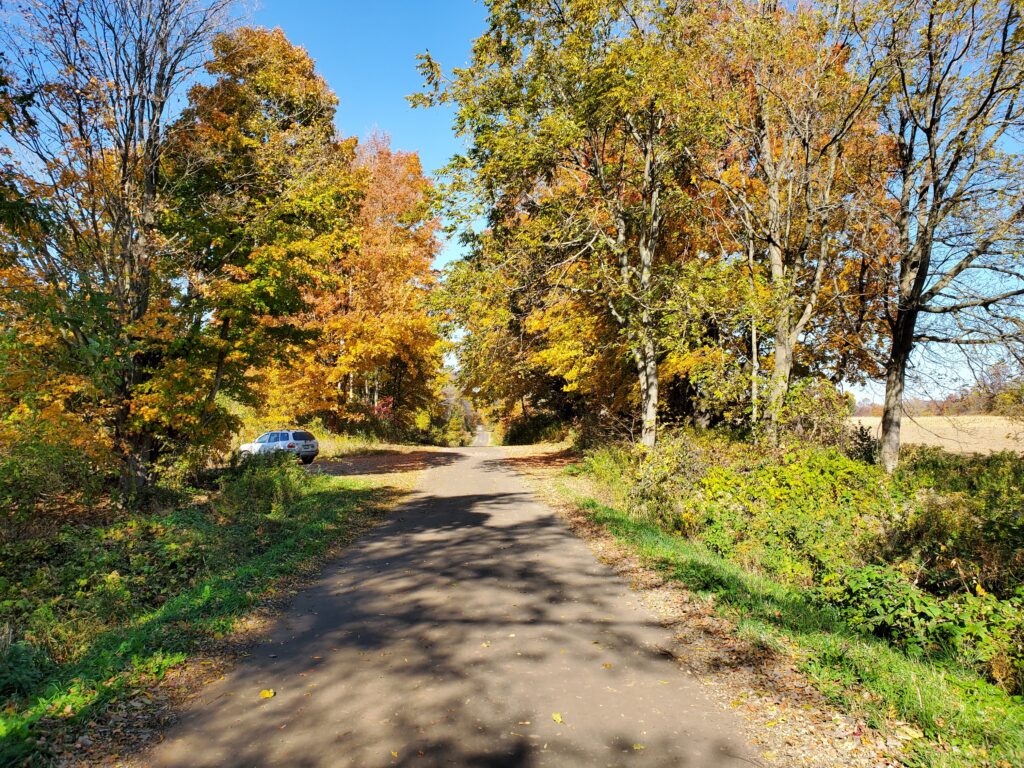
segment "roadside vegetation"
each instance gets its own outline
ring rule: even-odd
[[[334,126],[338,100],[305,50],[291,43],[283,31],[240,26],[231,0],[86,1],[40,0],[0,9],[0,340],[0,764],[45,763],[60,755],[83,725],[218,638],[280,585],[356,534],[387,504],[390,492],[373,483],[303,471],[287,460],[234,461],[234,449],[270,428],[307,427],[320,440],[323,459],[376,449],[383,441],[463,445],[476,425],[474,411],[449,387],[437,317],[427,302],[437,280],[431,265],[440,248],[433,187],[415,153],[393,149],[387,136],[343,137]]]
[[[651,0],[486,0],[488,21],[465,66],[451,71],[425,53],[414,106],[448,108],[465,147],[434,183],[414,153],[393,148],[385,135],[341,136],[337,98],[310,56],[280,31],[239,25],[232,0],[30,0],[0,10],[0,471],[0,761],[48,759],[62,738],[115,698],[222,633],[282,579],[351,537],[386,499],[384,490],[270,461],[234,465],[232,450],[263,431],[292,425],[313,430],[327,459],[393,442],[467,445],[482,415],[499,443],[575,439],[588,453],[578,469],[605,487],[607,498],[582,501],[596,519],[687,588],[714,594],[719,608],[770,650],[795,654],[811,680],[842,705],[913,724],[916,760],[923,765],[1021,765],[1024,676],[1024,473],[1019,455],[964,456],[900,447],[908,384],[918,372],[974,371],[980,383],[941,402],[942,411],[1024,415],[1024,153],[1024,26],[1013,0],[684,3]],[[851,383],[885,382],[879,436],[848,428]],[[467,255],[437,270],[443,221]]]
[[[74,749],[75,741],[112,701],[144,691],[172,667],[229,636],[237,621],[276,593],[283,583],[314,568],[323,556],[364,531],[391,502],[394,492],[368,480],[307,473],[290,457],[258,457],[238,466],[205,475],[201,486],[168,491],[143,506],[127,510],[110,501],[11,540],[0,542],[0,647],[0,762],[11,766],[25,761],[42,763]]]
[[[930,447],[909,451],[897,476],[890,477],[862,455],[864,444],[853,435],[835,446],[791,444],[776,450],[720,432],[681,430],[664,437],[654,453],[619,445],[593,449],[568,471],[590,478],[597,493],[573,498],[576,504],[655,569],[692,592],[714,596],[715,607],[759,652],[791,656],[810,681],[833,701],[884,730],[897,726],[907,745],[909,766],[1012,766],[1024,760],[1024,611],[1021,510],[1024,461],[1019,455],[959,456]]]
[[[714,593],[720,609],[779,653],[793,653],[812,680],[838,702],[871,713],[871,721],[904,720],[917,735],[911,764],[1011,766],[1024,762],[1024,541],[1021,457],[1004,452],[985,457],[901,448],[901,428],[915,380],[973,371],[978,383],[934,403],[943,412],[1021,416],[1024,221],[1019,208],[1024,157],[1014,141],[1024,123],[1024,42],[1019,7],[1001,0],[955,4],[888,0],[848,3],[708,2],[491,0],[488,27],[467,65],[449,71],[427,53],[420,58],[425,87],[414,103],[454,108],[456,130],[468,147],[448,165],[442,199],[470,249],[437,289],[458,337],[458,380],[507,444],[570,437],[587,453],[579,468],[607,489],[600,499],[582,501],[593,516],[661,569],[693,590]],[[848,425],[856,407],[850,384],[885,382],[878,435]]]

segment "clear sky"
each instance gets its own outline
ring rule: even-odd
[[[281,27],[291,41],[305,48],[315,61],[319,72],[339,97],[338,128],[345,135],[364,136],[375,128],[391,135],[394,148],[418,152],[427,173],[439,169],[460,147],[451,132],[451,113],[441,109],[412,109],[404,97],[420,89],[422,82],[416,67],[416,55],[428,49],[446,70],[467,63],[472,41],[484,31],[485,10],[482,3],[471,0],[259,0],[251,21],[263,27]],[[448,248],[439,261],[443,263],[455,256],[454,249]]]

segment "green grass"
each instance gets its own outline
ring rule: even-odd
[[[883,729],[891,718],[915,724],[925,736],[911,743],[905,762],[909,765],[948,768],[964,766],[998,766],[1002,768],[1024,764],[1024,699],[1009,696],[967,669],[910,657],[879,640],[853,632],[842,623],[835,611],[814,601],[808,592],[750,572],[709,551],[701,545],[588,498],[576,498],[576,503],[595,521],[638,554],[645,563],[692,591],[714,596],[717,611],[734,622],[740,635],[757,639],[762,648],[791,649],[801,670],[831,701],[867,719],[870,724]]]
[[[0,764],[46,764],[52,757],[52,744],[72,739],[111,702],[129,695],[233,629],[237,621],[274,592],[286,578],[310,570],[331,548],[354,539],[379,514],[393,492],[357,479],[311,475],[280,463],[236,472],[210,502],[158,514],[126,514],[110,525],[66,531],[54,538],[24,542],[0,549],[0,623],[15,627],[15,649],[33,661],[34,671],[9,685],[0,715]]]

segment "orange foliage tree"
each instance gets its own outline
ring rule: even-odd
[[[436,323],[428,309],[427,298],[436,281],[431,265],[439,249],[438,224],[431,212],[433,191],[416,154],[392,150],[388,137],[375,133],[356,149],[354,169],[359,174],[363,191],[355,218],[357,242],[331,259],[321,283],[307,287],[308,310],[302,315],[302,323],[312,340],[294,346],[295,358],[286,366],[277,366],[270,374],[274,384],[269,395],[277,412],[291,418],[316,414],[337,425],[373,417],[408,427],[415,412],[432,400],[441,362]]]

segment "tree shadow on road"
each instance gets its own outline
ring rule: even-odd
[[[416,450],[408,452],[395,452],[355,455],[339,458],[319,460],[312,466],[310,471],[330,475],[375,475],[411,472],[449,465],[463,458],[458,452],[439,450]]]
[[[152,761],[153,765],[432,766],[506,766],[627,764],[642,755],[648,766],[728,766],[751,762],[730,751],[728,736],[702,724],[710,704],[693,699],[693,686],[656,647],[665,632],[647,613],[624,609],[625,587],[549,512],[523,491],[442,497],[419,495],[327,568],[315,585],[301,593],[249,658],[222,683],[207,690],[208,706],[194,708]],[[664,712],[679,738],[649,734],[639,713]],[[259,690],[275,690],[275,697],[261,701]]]

